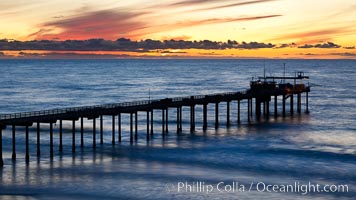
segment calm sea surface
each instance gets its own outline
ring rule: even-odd
[[[154,113],[155,122],[153,139],[146,143],[146,113],[139,113],[139,140],[133,144],[129,144],[129,118],[124,114],[122,119],[123,139],[121,144],[111,145],[111,118],[104,118],[104,145],[98,145],[95,151],[91,147],[92,122],[85,119],[85,146],[82,150],[78,144],[74,157],[71,152],[71,122],[64,122],[64,153],[58,153],[58,123],[54,127],[55,156],[52,162],[49,158],[49,141],[48,126],[42,125],[41,138],[42,157],[37,158],[35,128],[31,128],[30,143],[31,160],[29,165],[25,165],[24,154],[25,135],[20,126],[17,130],[17,162],[11,162],[11,132],[10,128],[3,132],[5,166],[0,172],[0,199],[184,199],[353,199],[356,195],[356,61],[347,60],[133,60],[0,60],[0,114],[8,113],[109,103],[236,91],[248,89],[251,77],[263,75],[263,68],[265,64],[267,75],[282,75],[285,62],[287,74],[293,75],[295,71],[303,71],[312,79],[305,81],[313,85],[309,103],[310,114],[304,114],[277,118],[255,123],[248,124],[246,115],[247,107],[246,101],[242,103],[242,125],[237,125],[237,106],[235,101],[231,105],[231,127],[226,129],[226,104],[220,103],[220,129],[214,130],[214,105],[208,105],[208,131],[202,132],[202,106],[196,106],[196,132],[189,133],[189,108],[183,108],[183,134],[176,135],[176,109],[169,110],[169,132],[167,137],[161,138],[160,111]],[[348,192],[301,192],[309,184],[328,186],[348,185]],[[280,188],[284,185],[299,185],[302,190],[285,192],[280,189],[276,192],[266,192],[267,185],[276,185]],[[303,95],[303,112],[305,99]],[[80,138],[78,134],[77,145]]]

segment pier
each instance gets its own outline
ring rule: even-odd
[[[59,123],[59,152],[63,152],[63,121],[70,121],[72,128],[72,153],[76,152],[77,146],[84,147],[84,119],[92,120],[92,148],[95,149],[98,143],[103,144],[103,124],[104,116],[110,116],[112,125],[111,141],[112,145],[122,142],[122,124],[121,119],[123,115],[129,115],[129,138],[130,144],[138,140],[138,113],[142,112],[146,114],[146,141],[150,140],[154,133],[154,110],[159,110],[161,113],[162,136],[165,137],[168,132],[168,112],[173,109],[176,114],[176,128],[175,132],[178,134],[182,132],[182,125],[183,107],[188,107],[190,110],[190,131],[194,133],[196,122],[196,106],[202,106],[203,116],[203,130],[206,130],[208,126],[208,104],[213,104],[215,107],[215,128],[219,128],[219,104],[226,103],[226,126],[230,126],[230,118],[231,102],[236,101],[237,117],[237,124],[241,124],[241,101],[247,101],[247,113],[243,113],[247,116],[247,122],[250,123],[254,115],[257,122],[263,118],[286,116],[287,110],[286,106],[289,98],[289,111],[290,115],[294,115],[295,97],[296,99],[297,114],[301,114],[302,110],[302,94],[305,94],[305,113],[309,112],[309,105],[308,94],[310,91],[310,86],[303,83],[302,80],[310,78],[302,72],[297,72],[295,76],[285,77],[260,77],[256,80],[250,82],[250,88],[244,91],[213,94],[183,97],[170,98],[119,103],[80,107],[76,107],[29,112],[6,114],[0,115],[0,167],[4,166],[3,155],[3,143],[2,139],[3,130],[11,127],[12,133],[12,160],[16,160],[16,127],[24,127],[25,131],[25,159],[28,164],[30,159],[29,148],[29,127],[36,127],[36,140],[37,156],[41,156],[41,151],[40,147],[41,141],[41,124],[48,124],[50,140],[49,143],[49,154],[52,159],[54,155],[53,132],[53,124]],[[76,124],[80,123],[80,145],[76,144],[76,138],[79,133],[76,133]],[[280,100],[282,104],[282,111],[278,113],[278,103]],[[270,109],[270,104],[273,100],[273,114]],[[292,80],[292,83],[286,83],[286,80]],[[97,119],[99,123],[97,129]]]

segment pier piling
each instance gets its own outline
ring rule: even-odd
[[[306,92],[306,113],[309,113],[309,107],[308,96],[308,92]]]
[[[166,127],[165,128],[165,132],[168,133],[169,118],[168,111],[169,110],[167,106],[165,113],[166,115],[165,119],[166,117],[165,123]]]
[[[153,124],[154,120],[153,122],[154,118],[153,120],[153,114],[154,110],[152,108],[151,115],[151,120],[150,118],[151,124],[151,131],[150,132],[151,136],[152,136],[154,132],[153,133],[153,128],[154,128]]]
[[[53,158],[54,153],[53,146],[53,123],[50,123],[50,158]]]
[[[100,144],[103,144],[103,117],[104,116],[100,115]]]
[[[75,135],[76,131],[75,122],[77,121],[73,120],[72,121],[72,151],[74,154],[76,149],[75,148]]]
[[[238,100],[237,103],[237,123],[240,124],[241,123],[240,114],[240,100]]]
[[[40,156],[41,153],[39,152],[41,152],[40,147],[40,124],[41,123],[37,122],[37,130],[36,128],[37,136],[37,156]],[[62,130],[61,126],[62,126],[60,122],[60,131]],[[62,151],[61,147],[59,150],[60,151]],[[60,132],[60,138],[62,137]],[[60,140],[60,145],[62,144]]]
[[[138,112],[136,112],[135,115],[135,141],[139,140],[138,139]]]
[[[293,94],[291,94],[290,97],[290,112],[292,116],[294,113],[294,105]]]
[[[266,101],[265,103],[266,109],[265,107],[266,113],[266,119],[269,119],[270,112],[269,105],[269,101]]]
[[[253,98],[251,98],[250,101],[250,116],[252,119],[253,115]],[[255,100],[256,102],[256,99]]]
[[[215,104],[215,128],[217,129],[219,126],[219,104],[217,101]]]
[[[130,143],[133,143],[133,114],[131,111],[130,116]]]
[[[179,125],[179,131],[182,132],[182,108],[181,106],[179,112],[180,110],[179,118],[180,116]]]
[[[207,128],[207,104],[203,104],[203,130],[206,130]]]
[[[146,117],[147,120],[146,125],[147,126],[146,129],[147,133],[146,134],[146,140],[149,141],[149,131],[150,133],[149,126],[150,125],[149,122],[150,124],[149,119],[150,121],[149,115],[149,111],[147,111],[146,114],[147,114]]]
[[[255,102],[255,111],[256,119],[259,120],[260,120],[261,114],[261,101],[258,99],[256,99]],[[252,107],[251,105],[251,109],[252,111]]]
[[[119,113],[118,116],[118,142],[121,143],[121,136],[122,138],[121,133],[121,113]]]
[[[162,136],[166,135],[165,134],[165,112],[163,108],[162,110]]]
[[[25,141],[26,150],[25,157],[26,163],[29,163],[29,157],[30,159],[29,150],[29,126],[26,126],[25,129],[25,137],[26,143]]]
[[[92,135],[93,139],[92,138],[93,141],[93,149],[97,148],[96,147],[96,119],[94,116],[93,121],[93,137]]]
[[[177,135],[179,132],[179,124],[180,116],[179,118],[180,112],[179,111],[179,107],[177,107],[176,114],[177,120],[176,118],[177,131]]]
[[[190,107],[190,131],[193,132],[195,131],[195,107],[196,106],[192,105]]]
[[[115,115],[112,115],[112,145],[115,145]]]
[[[84,146],[84,120],[82,116],[80,119],[80,134],[81,132],[80,140],[81,142],[80,143],[82,149]]]
[[[59,152],[62,152],[63,150],[63,127],[62,120],[59,120]],[[37,141],[38,146],[37,150],[38,156],[40,153],[40,148],[39,144],[40,140],[39,141],[40,133],[40,125],[38,121],[37,126],[37,133],[38,143]]]
[[[12,160],[16,160],[16,138],[15,134],[16,136],[15,131],[16,133],[15,125],[12,125]]]
[[[275,95],[274,98],[274,117],[277,118],[278,116],[278,109],[277,104],[278,106],[277,101],[277,95]]]
[[[284,118],[286,115],[286,95],[283,95],[282,98],[282,112]]]
[[[247,107],[248,105],[247,114],[249,124],[251,120],[250,117],[250,110],[251,110],[250,106],[251,108],[250,103],[250,98],[248,98]]]
[[[0,167],[3,167],[4,164],[3,159],[3,155],[2,150],[3,152],[3,148],[2,143],[3,145],[2,138],[2,128],[0,128]]]
[[[230,125],[230,101],[225,102],[227,103],[227,107],[226,110],[227,108],[226,112],[227,110],[226,117],[226,121],[227,119],[226,126],[229,127]]]
[[[297,95],[297,111],[299,115],[301,112],[301,95],[299,92]]]

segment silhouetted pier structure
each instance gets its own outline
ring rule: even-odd
[[[92,121],[92,146],[95,150],[97,143],[97,119],[99,119],[100,144],[103,144],[103,116],[112,116],[112,144],[122,141],[121,117],[125,114],[129,114],[130,124],[130,144],[134,141],[138,140],[138,112],[146,112],[147,124],[146,138],[148,141],[154,133],[153,124],[154,110],[161,110],[162,134],[163,138],[168,132],[168,113],[169,109],[176,109],[176,133],[182,132],[182,107],[190,107],[190,130],[195,132],[195,107],[202,104],[203,110],[203,130],[207,129],[208,104],[215,104],[215,128],[219,128],[219,103],[226,103],[227,126],[230,126],[230,103],[237,100],[237,123],[241,124],[241,101],[247,101],[247,121],[250,122],[253,115],[253,99],[255,103],[255,117],[257,121],[261,119],[261,108],[263,104],[263,115],[267,120],[270,116],[270,102],[274,98],[274,117],[278,117],[278,97],[282,96],[282,117],[286,116],[286,102],[289,97],[290,101],[290,114],[293,115],[294,111],[294,96],[297,95],[297,112],[301,114],[302,100],[302,94],[305,93],[305,101],[306,111],[308,114],[308,94],[310,91],[310,87],[302,83],[296,83],[297,80],[310,79],[303,72],[299,72],[295,76],[287,77],[259,77],[259,80],[250,82],[250,89],[242,92],[234,92],[203,95],[185,97],[169,98],[157,100],[149,100],[91,106],[46,110],[41,111],[6,114],[0,115],[0,166],[3,166],[2,141],[2,131],[10,126],[12,129],[12,159],[16,161],[16,126],[25,127],[25,157],[27,164],[30,158],[29,149],[29,127],[36,126],[37,146],[37,156],[41,156],[40,142],[41,144],[40,124],[49,124],[49,133],[50,137],[49,146],[50,157],[53,158],[54,153],[53,134],[53,125],[59,121],[59,152],[63,152],[63,132],[62,121],[72,121],[72,152],[75,153],[76,149],[76,121],[80,121],[80,146],[84,147],[84,128],[83,123],[84,117]],[[285,80],[294,80],[293,84],[289,83],[285,83]],[[280,84],[274,81],[281,80]],[[116,138],[116,126],[117,128],[117,141]]]

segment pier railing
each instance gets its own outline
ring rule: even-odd
[[[204,95],[200,95],[179,97],[161,99],[147,100],[127,102],[106,104],[89,106],[85,106],[64,108],[51,109],[47,110],[27,112],[23,112],[7,114],[0,114],[0,121],[19,119],[37,117],[56,115],[72,113],[86,111],[93,111],[97,109],[122,109],[142,106],[142,107],[146,106],[154,108],[154,105],[173,104],[186,104],[192,102],[202,102],[207,101],[207,102],[223,100],[227,100],[249,98],[253,98],[254,95],[261,95],[261,93],[250,89],[245,91],[233,92],[217,93]],[[295,87],[288,88],[288,90],[284,89],[276,88],[272,90],[264,91],[262,92],[266,93],[270,93],[274,95],[277,93],[300,93],[305,91],[303,90],[309,91],[310,86],[306,87],[304,84],[300,84]]]

